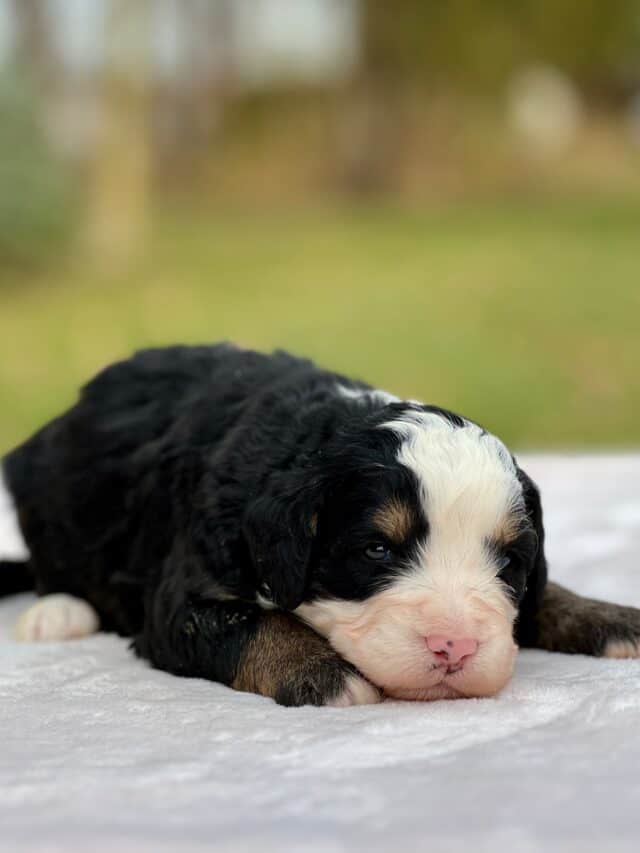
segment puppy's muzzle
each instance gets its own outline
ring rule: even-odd
[[[427,647],[437,661],[436,666],[444,670],[449,674],[460,671],[464,666],[475,654],[478,648],[478,640],[471,638],[459,638],[442,635],[428,635],[425,639]]]

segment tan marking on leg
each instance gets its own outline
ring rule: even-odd
[[[242,655],[236,676],[231,686],[238,690],[255,693],[279,699],[279,691],[286,689],[289,695],[297,698],[284,704],[325,704],[340,707],[359,704],[368,704],[381,700],[379,691],[347,665],[322,637],[290,615],[279,612],[265,612],[259,628]]]
[[[255,635],[250,641],[242,656],[237,673],[232,685],[236,689],[273,697],[278,687],[292,678],[310,660],[330,659],[336,656],[326,641],[312,630],[287,614],[279,612],[266,612]]]

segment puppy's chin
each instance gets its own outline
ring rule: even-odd
[[[436,679],[430,683],[431,679],[417,680],[415,684],[392,684],[383,687],[384,692],[389,698],[411,701],[432,701],[444,699],[477,698],[489,698],[495,696],[504,688],[511,678],[517,654],[517,648],[512,643],[512,650],[503,652],[500,668],[474,667],[473,662],[467,671],[461,671],[449,677],[434,673]]]
[[[413,585],[403,588],[401,582],[362,602],[322,599],[302,605],[297,613],[324,636],[341,656],[356,666],[365,677],[389,696],[400,699],[425,700],[495,696],[507,683],[513,672],[517,651],[513,638],[514,606],[498,582],[487,583],[482,597],[474,591],[468,592],[461,584],[447,597],[437,591],[425,595]],[[426,638],[432,633],[477,639],[477,648],[457,671],[446,674],[439,658],[427,647]]]
[[[462,694],[446,683],[442,682],[428,688],[391,688],[385,691],[386,696],[392,699],[408,701],[432,701],[448,699],[456,699],[463,698]]]
[[[419,701],[430,701],[442,699],[475,698],[486,698],[496,696],[511,679],[517,655],[517,647],[509,634],[495,636],[487,641],[475,657],[458,672],[447,675],[435,666],[429,659],[417,660],[413,657],[411,666],[401,667],[396,664],[395,670],[381,667],[378,661],[371,667],[371,660],[359,654],[356,664],[365,675],[382,689],[386,695],[392,698]]]

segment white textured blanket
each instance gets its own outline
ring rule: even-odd
[[[498,698],[424,704],[389,702],[377,706],[342,709],[283,709],[269,700],[198,680],[185,680],[152,670],[129,654],[126,641],[107,635],[61,644],[20,645],[12,640],[13,621],[32,596],[0,600],[0,851],[261,851],[471,851],[637,851],[640,847],[640,662],[522,652],[513,681]],[[552,577],[586,594],[640,606],[640,456],[531,457],[522,461],[543,490]]]

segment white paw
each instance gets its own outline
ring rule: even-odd
[[[51,594],[43,597],[23,613],[16,626],[17,639],[25,642],[42,641],[56,641],[84,637],[99,630],[99,618],[93,607],[84,600],[65,594]]]
[[[636,658],[640,657],[640,642],[636,642],[629,640],[612,640],[607,643],[603,653],[604,657],[621,659],[626,658]]]
[[[337,707],[346,707],[356,705],[374,704],[380,702],[382,698],[379,690],[363,678],[354,674],[350,674],[345,680],[345,686],[342,692],[332,699],[326,702],[326,706]]]

